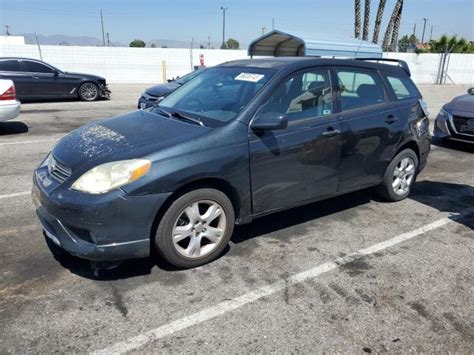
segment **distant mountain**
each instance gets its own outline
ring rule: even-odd
[[[191,41],[168,40],[164,39],[155,39],[157,40],[153,40],[146,42],[146,46],[149,47],[153,44],[156,44],[157,47],[178,48],[190,48],[191,46]],[[200,48],[201,44],[204,48],[208,48],[208,44],[207,40],[203,41],[199,41],[195,40],[193,46],[193,48]],[[211,48],[219,49],[221,45],[221,43],[219,42],[212,42],[211,40]]]
[[[38,33],[38,40],[40,44],[47,45],[61,45],[59,44],[67,45],[90,46],[95,46],[102,45],[102,41],[97,38],[93,37],[81,36],[73,36],[59,35],[45,36]],[[25,42],[28,44],[36,44],[36,40],[35,35],[30,33],[20,34],[25,37]]]
[[[102,40],[96,37],[82,36],[52,35],[48,36],[38,34],[38,40],[40,44],[47,45],[63,45],[86,46],[102,46],[103,44]],[[146,47],[150,47],[154,43],[158,48],[162,47],[173,48],[191,48],[191,41],[186,41],[162,39],[157,39],[146,42]],[[25,44],[36,44],[35,35],[31,33],[19,34],[25,37]],[[208,44],[207,40],[201,41],[194,40],[194,48],[200,48],[201,44],[204,48],[208,48]],[[111,46],[118,47],[128,47],[128,44],[124,44],[119,42],[111,42]],[[219,42],[211,42],[211,48],[220,49],[221,43]],[[241,48],[244,48],[241,43]]]

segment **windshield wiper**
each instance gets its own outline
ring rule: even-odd
[[[169,112],[163,109],[156,104],[155,105],[154,103],[153,108],[157,110],[159,114],[161,114],[163,116],[167,117],[172,118],[172,114]]]
[[[198,119],[193,118],[188,116],[185,116],[180,113],[176,111],[174,112],[168,112],[170,116],[170,117],[174,117],[182,120],[186,120],[198,125],[203,126],[204,128],[204,126],[203,122]]]

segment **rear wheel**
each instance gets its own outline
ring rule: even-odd
[[[418,159],[416,153],[410,149],[405,149],[396,155],[388,166],[384,175],[382,183],[379,187],[380,194],[389,201],[399,201],[405,199],[410,193],[412,187],[415,182],[418,169]]]
[[[79,93],[79,98],[83,101],[94,101],[98,99],[99,95],[99,90],[97,85],[91,82],[87,82],[82,84],[79,88],[78,95]]]
[[[199,266],[209,262],[218,257],[227,245],[233,232],[235,218],[232,204],[225,194],[217,190],[207,188],[192,191],[182,196],[172,203],[161,219],[154,238],[154,243],[159,254],[171,264],[181,268],[187,268]]]

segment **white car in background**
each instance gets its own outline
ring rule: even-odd
[[[20,108],[21,104],[16,98],[16,93],[14,84],[12,80],[0,79],[0,122],[16,118],[20,112]]]

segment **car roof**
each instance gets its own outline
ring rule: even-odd
[[[0,60],[25,60],[39,62],[44,63],[46,63],[38,59],[22,57],[0,57]]]
[[[403,75],[408,75],[400,66],[379,63],[367,60],[345,59],[322,58],[310,57],[275,57],[273,58],[269,58],[247,59],[231,61],[219,65],[219,67],[239,67],[256,68],[280,70],[285,69],[292,69],[296,70],[307,67],[316,66],[346,66],[367,69],[372,69],[385,71]]]

